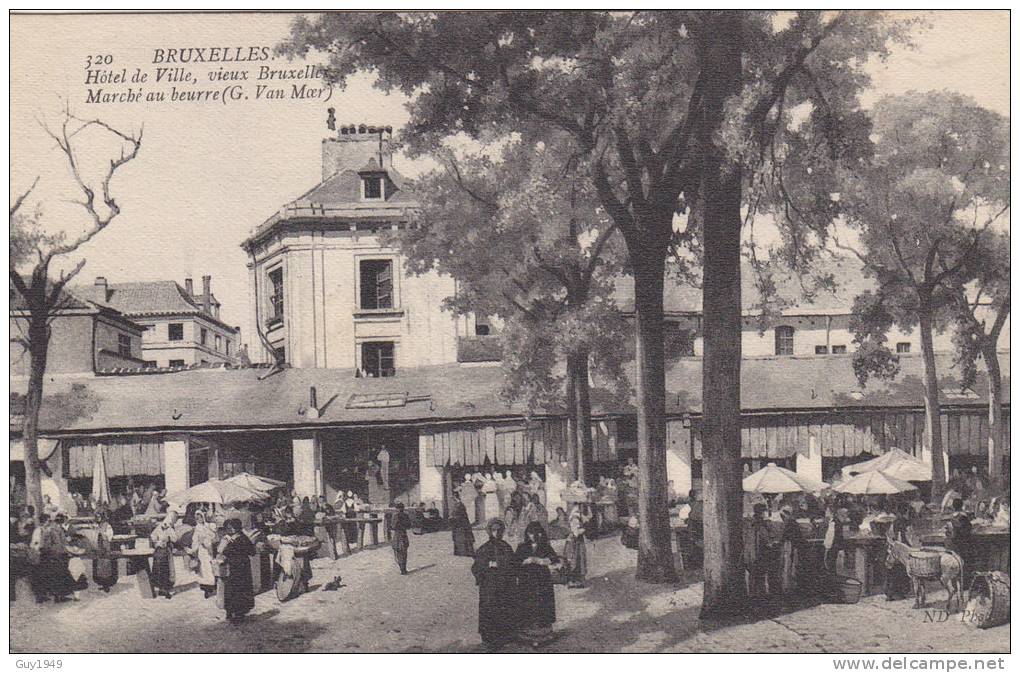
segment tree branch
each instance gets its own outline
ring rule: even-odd
[[[38,184],[40,177],[36,176],[32,183],[25,192],[18,196],[10,207],[10,216],[13,217],[18,211],[23,204],[25,200]]]

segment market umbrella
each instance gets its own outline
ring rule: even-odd
[[[167,501],[179,506],[184,506],[192,502],[217,504],[224,505],[237,502],[256,502],[265,500],[268,496],[264,493],[252,490],[228,481],[212,479],[185,490],[167,496]]]
[[[834,487],[837,492],[864,495],[886,495],[903,493],[917,489],[914,485],[880,471],[868,471],[856,475]]]
[[[768,463],[765,467],[743,479],[743,491],[748,492],[770,494],[805,492],[809,493],[819,491],[826,487],[825,483],[806,477],[788,469],[780,467],[773,463]]]
[[[111,499],[108,475],[105,463],[104,451],[102,445],[96,445],[93,457],[92,491],[91,496],[94,503],[109,503]]]
[[[275,489],[285,486],[285,482],[243,472],[222,481],[226,483],[235,484],[254,491],[262,493],[268,493]]]
[[[844,467],[842,472],[849,476],[874,471],[880,471],[889,476],[905,481],[932,481],[932,471],[930,466],[898,448],[894,448],[885,454],[873,459]]]

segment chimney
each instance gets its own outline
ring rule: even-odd
[[[185,290],[189,297],[194,297],[193,284],[193,279],[190,277],[186,277],[184,283],[185,281]]]
[[[211,315],[211,276],[207,275],[202,277],[203,285],[203,292],[202,301],[203,311],[207,314]]]
[[[100,276],[96,276],[95,283],[96,293],[101,301],[105,302],[108,298],[108,289],[107,278]]]
[[[325,180],[337,173],[346,170],[358,170],[367,164],[371,158],[385,170],[392,169],[392,153],[393,149],[392,126],[356,125],[339,126],[335,137],[326,138],[322,142],[322,179]]]

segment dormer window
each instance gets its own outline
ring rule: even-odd
[[[380,200],[384,198],[384,177],[381,175],[366,175],[362,176],[363,196],[364,200]]]

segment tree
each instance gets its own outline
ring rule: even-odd
[[[542,139],[500,139],[501,150],[460,157],[448,150],[437,156],[443,166],[415,181],[414,189],[422,206],[413,227],[397,231],[390,240],[403,251],[410,271],[419,275],[434,270],[457,280],[457,294],[446,301],[447,308],[460,315],[471,313],[499,317],[504,323],[501,335],[505,380],[502,393],[507,400],[526,399],[530,408],[566,408],[569,421],[568,452],[573,478],[590,479],[592,462],[590,364],[620,393],[626,387],[619,344],[626,332],[626,323],[611,298],[613,277],[623,269],[615,225],[601,210],[588,185],[578,174],[585,170],[567,136],[553,133]],[[566,377],[558,376],[557,364],[566,361]]]
[[[665,376],[663,338],[663,290],[665,262],[674,243],[674,217],[690,209],[704,244],[704,294],[703,441],[705,460],[705,582],[704,617],[745,610],[741,564],[740,373],[740,230],[745,180],[789,128],[786,108],[814,98],[819,109],[856,110],[858,93],[868,83],[863,68],[871,54],[882,54],[894,28],[871,13],[698,11],[656,12],[601,12],[593,11],[327,15],[295,22],[285,53],[304,54],[312,47],[329,54],[331,77],[340,85],[354,71],[374,71],[379,87],[414,95],[406,137],[418,148],[459,132],[477,137],[496,128],[554,127],[571,135],[591,163],[591,183],[600,203],[623,234],[635,283],[640,537],[637,578],[654,582],[675,580],[667,505],[665,445]],[[839,114],[815,114],[803,126],[839,128]]]
[[[895,373],[896,356],[884,344],[887,329],[894,323],[905,329],[918,328],[921,338],[925,408],[925,435],[931,451],[933,464],[933,498],[941,497],[946,479],[940,417],[939,391],[933,340],[935,328],[944,325],[956,291],[983,265],[982,239],[1009,207],[1008,121],[960,95],[944,92],[914,93],[882,99],[875,107],[873,128],[874,156],[843,175],[838,209],[859,240],[858,247],[838,242],[839,247],[854,253],[878,285],[877,291],[858,298],[853,326],[860,349],[855,353],[854,367],[863,384],[873,374],[888,376]]]
[[[27,502],[34,506],[37,515],[42,512],[42,501],[38,444],[39,415],[42,402],[51,323],[68,300],[65,286],[84,268],[85,260],[80,260],[69,270],[61,270],[56,278],[51,277],[51,265],[55,260],[76,252],[104,229],[120,212],[120,207],[110,190],[111,180],[119,169],[136,157],[141,147],[142,129],[135,136],[119,130],[98,119],[84,120],[73,115],[69,109],[65,109],[58,130],[42,126],[64,155],[81,199],[74,202],[83,208],[88,217],[86,229],[71,239],[66,232],[48,233],[44,226],[41,210],[27,213],[22,209],[40,181],[37,177],[28,189],[15,197],[10,208],[10,280],[27,313],[27,328],[22,337],[15,338],[30,355],[30,369],[22,430],[23,436]],[[119,156],[109,162],[97,180],[88,179],[88,159],[81,156],[77,144],[92,132],[110,136],[121,146]]]
[[[957,348],[958,360],[964,371],[963,382],[965,387],[970,387],[976,379],[976,359],[984,360],[988,375],[989,410],[988,457],[988,475],[995,487],[1003,488],[1004,432],[1002,413],[1003,400],[1002,379],[997,352],[999,339],[1010,312],[1010,238],[1007,232],[991,231],[981,237],[976,255],[981,261],[970,283],[957,282],[952,288],[950,314],[956,328],[954,339]]]

